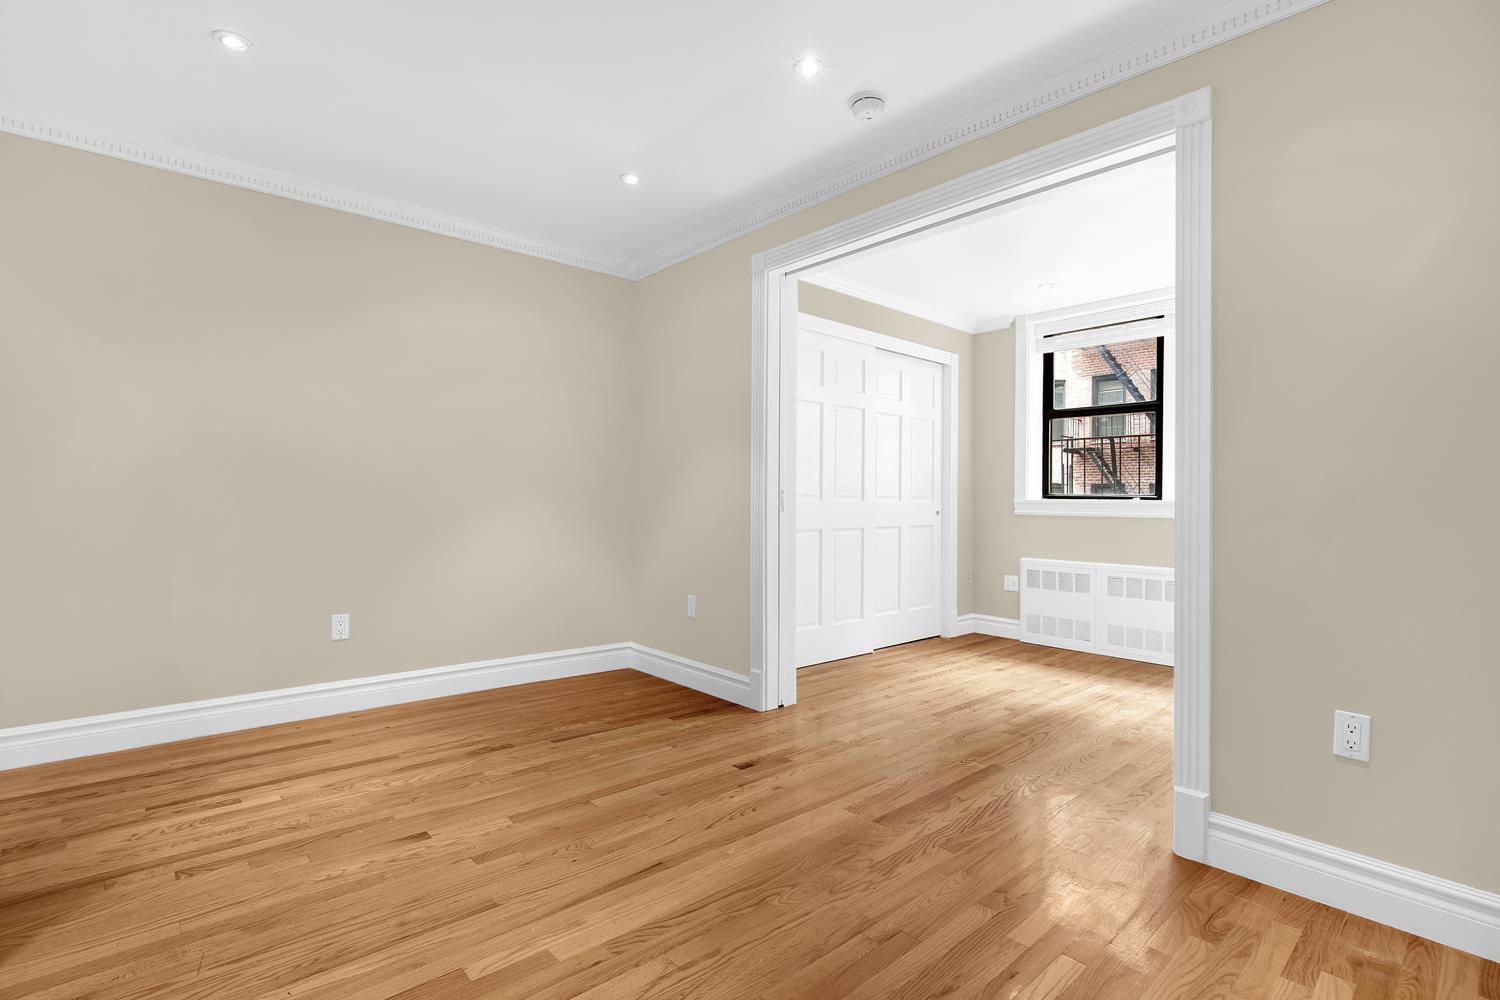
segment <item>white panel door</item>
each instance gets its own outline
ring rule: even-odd
[[[941,559],[940,498],[942,442],[942,370],[941,365],[804,329],[799,332],[795,494],[796,664],[801,666],[864,653],[880,647],[940,634]]]

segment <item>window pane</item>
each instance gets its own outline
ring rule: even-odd
[[[1104,416],[1054,418],[1049,423],[1049,450],[1050,496],[1127,496],[1154,497],[1158,495],[1156,462],[1159,437],[1155,413],[1130,412]]]
[[[1158,383],[1157,359],[1157,337],[1053,352],[1053,403],[1055,410],[1095,405],[1124,404],[1155,401]]]
[[[1123,380],[1119,378],[1107,378],[1100,376],[1094,379],[1094,403],[1099,404],[1114,404],[1126,402],[1126,396]]]

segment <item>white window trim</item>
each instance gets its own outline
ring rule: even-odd
[[[1162,312],[1167,317],[1153,328],[1137,328],[1128,336],[1137,337],[1154,332],[1165,337],[1165,356],[1168,372],[1175,371],[1176,309],[1174,288],[1167,288],[1015,318],[1015,371],[1014,514],[1028,516],[1106,517],[1123,518],[1172,518],[1175,514],[1176,392],[1167,390],[1164,401],[1162,500],[1137,499],[1103,500],[1042,498],[1041,476],[1041,338],[1060,331],[1117,322]],[[1175,381],[1163,375],[1162,386],[1173,387]]]

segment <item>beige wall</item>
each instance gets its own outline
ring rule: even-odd
[[[1496,465],[1484,430],[1500,422],[1498,394],[1455,390],[1443,371],[1500,372],[1500,339],[1490,334],[1494,261],[1500,258],[1500,131],[1492,126],[1500,81],[1500,7],[1488,0],[1337,0],[875,181],[636,284],[51,146],[0,135],[0,656],[0,726],[625,638],[736,670],[748,669],[750,255],[895,199],[1205,85],[1214,87],[1215,555],[1213,806],[1219,811],[1492,890],[1500,890],[1492,715],[1500,691],[1489,627],[1497,593]],[[1367,767],[1328,754],[1334,707],[1373,714],[1373,758]],[[326,616],[352,611],[354,640],[329,644]],[[682,615],[685,594],[700,595],[698,620]]]
[[[13,136],[0,135],[0,657],[0,727],[344,678],[631,639],[633,551],[632,287],[626,281]],[[352,613],[352,640],[329,642],[329,614]]]
[[[1418,367],[1500,371],[1500,339],[1489,334],[1494,262],[1500,258],[1499,130],[1492,126],[1500,81],[1500,7],[1487,0],[1443,0],[1414,9],[1398,0],[1336,0],[891,175],[652,276],[639,284],[643,390],[637,640],[743,672],[748,661],[750,255],[895,199],[1205,85],[1214,87],[1215,553],[1213,808],[1229,814],[1493,890],[1500,889],[1500,805],[1490,719],[1500,688],[1488,623],[1497,603],[1496,463],[1472,460],[1495,449],[1455,430],[1500,423],[1497,393],[1448,393],[1433,407],[1442,378],[1413,378]],[[1365,767],[1329,753],[1335,707],[1373,714],[1372,762]],[[679,607],[686,592],[705,595],[708,612],[686,628]]]
[[[1168,519],[1022,516],[1014,514],[1015,347],[1013,329],[979,334],[974,339],[974,610],[979,613],[1015,619],[1019,612],[1019,593],[1003,591],[1003,576],[1018,574],[1020,558],[1047,558],[1157,566],[1173,566],[1173,522]]]
[[[850,325],[952,353],[957,356],[958,411],[957,416],[957,479],[958,522],[956,531],[957,553],[957,610],[960,615],[973,612],[973,585],[975,574],[973,558],[976,524],[973,497],[974,443],[973,430],[974,338],[967,333],[944,325],[804,282],[799,282],[798,305],[801,312]]]

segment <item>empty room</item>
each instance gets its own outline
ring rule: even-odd
[[[1500,785],[1495,776],[1495,451],[1478,431],[1500,422],[1500,345],[1483,316],[1500,252],[1500,7],[1487,0],[1126,0],[966,2],[331,4],[5,0],[0,28],[0,1000],[416,1000],[752,998],[759,1000],[1500,1000]]]

